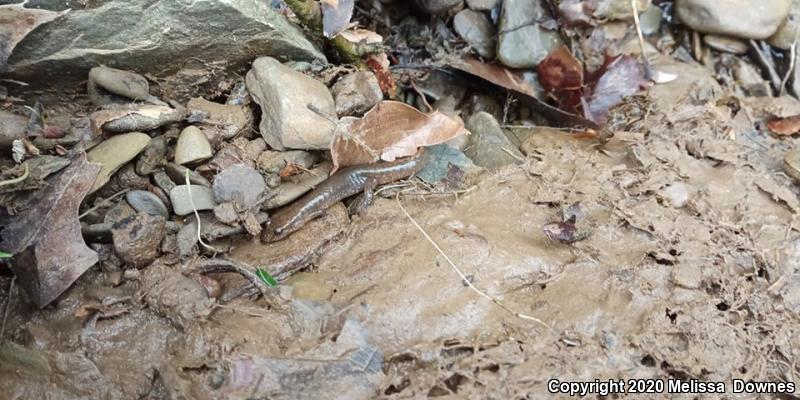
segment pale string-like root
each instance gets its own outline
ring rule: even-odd
[[[204,242],[201,236],[201,220],[192,197],[191,186],[189,175],[189,170],[187,169],[185,176],[185,181],[187,193],[192,209],[196,218],[197,224],[197,237],[198,241],[203,247],[216,253],[219,253],[220,251],[212,246],[209,245]]]
[[[489,295],[476,287],[466,276],[461,270],[439,246],[418,222],[409,214],[400,201],[398,192],[396,199],[399,208],[417,229],[431,244],[437,251],[448,263],[451,267],[459,276],[464,283],[473,291],[480,296],[490,301],[505,311],[521,319],[535,322],[543,326],[549,330],[553,330],[552,327],[540,319],[535,317],[514,311],[495,298]]]

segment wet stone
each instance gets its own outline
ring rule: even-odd
[[[169,216],[169,212],[166,206],[160,198],[152,192],[140,190],[134,190],[136,191],[131,191],[126,194],[126,199],[131,206],[138,212],[143,212],[150,215],[159,216],[166,218]]]
[[[494,58],[496,44],[495,40],[496,32],[494,26],[489,19],[484,13],[472,10],[466,9],[460,12],[454,17],[453,24],[455,30],[482,58]]]
[[[158,256],[161,240],[163,239],[165,231],[165,220],[163,217],[150,215],[145,213],[138,213],[134,217],[125,219],[114,225],[112,232],[114,248],[119,257],[127,264],[137,268],[141,268],[146,266],[153,262]]]
[[[252,168],[241,165],[234,165],[216,176],[213,183],[213,190],[215,199],[218,203],[229,202],[235,202],[244,209],[249,209],[255,206],[258,202],[266,189],[266,185],[263,178],[259,172]]]
[[[170,193],[170,200],[173,207],[174,213],[180,216],[184,216],[193,213],[192,204],[193,201],[196,211],[210,210],[214,209],[217,204],[214,200],[214,194],[210,188],[203,186],[198,186],[192,185],[190,192],[185,185],[177,185]],[[191,200],[188,194],[191,193]]]
[[[775,33],[789,13],[791,0],[729,0],[725,1],[713,0],[676,0],[675,5],[676,14],[682,23],[699,32],[728,35],[746,39],[766,39]]]

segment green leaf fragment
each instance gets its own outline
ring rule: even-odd
[[[265,283],[269,286],[272,287],[276,287],[278,284],[277,280],[267,272],[261,268],[257,268],[256,271],[257,276]]]
[[[6,259],[11,258],[14,256],[11,254],[0,251],[0,259]]]

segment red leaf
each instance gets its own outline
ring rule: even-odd
[[[778,135],[785,136],[792,135],[800,131],[800,115],[786,118],[778,119],[773,120],[767,123],[768,128],[774,133]]]

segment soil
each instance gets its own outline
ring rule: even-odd
[[[790,145],[754,128],[755,117],[767,112],[767,106],[726,94],[705,69],[662,60],[655,66],[678,75],[677,81],[656,86],[625,103],[627,115],[640,115],[606,143],[550,128],[515,129],[527,158],[525,164],[472,177],[468,191],[382,198],[348,223],[341,210],[307,228],[304,239],[280,245],[312,248],[313,265],[283,283],[272,300],[241,298],[224,305],[210,300],[197,279],[181,275],[178,267],[157,264],[140,271],[140,278],[112,286],[103,272],[93,268],[54,304],[40,311],[16,288],[3,334],[8,339],[0,350],[0,397],[11,399],[68,399],[367,398],[378,392],[381,398],[543,398],[550,379],[588,381],[598,379],[671,378],[729,382],[734,378],[791,382],[798,378],[800,287],[795,272],[798,268],[797,187],[781,170],[782,154]],[[541,227],[560,218],[562,208],[580,201],[588,237],[568,245],[548,239]],[[229,241],[234,259],[257,265],[271,265],[284,250],[242,238]],[[341,367],[355,347],[379,353],[377,368],[371,355],[360,371]],[[475,286],[503,303],[511,313],[472,291],[446,261],[446,253]],[[215,274],[226,292],[245,282],[231,274]],[[401,210],[398,201],[442,249],[440,254]],[[1,278],[4,300],[11,278]],[[545,324],[518,317],[515,313],[533,316]],[[288,379],[273,371],[293,371]]]

